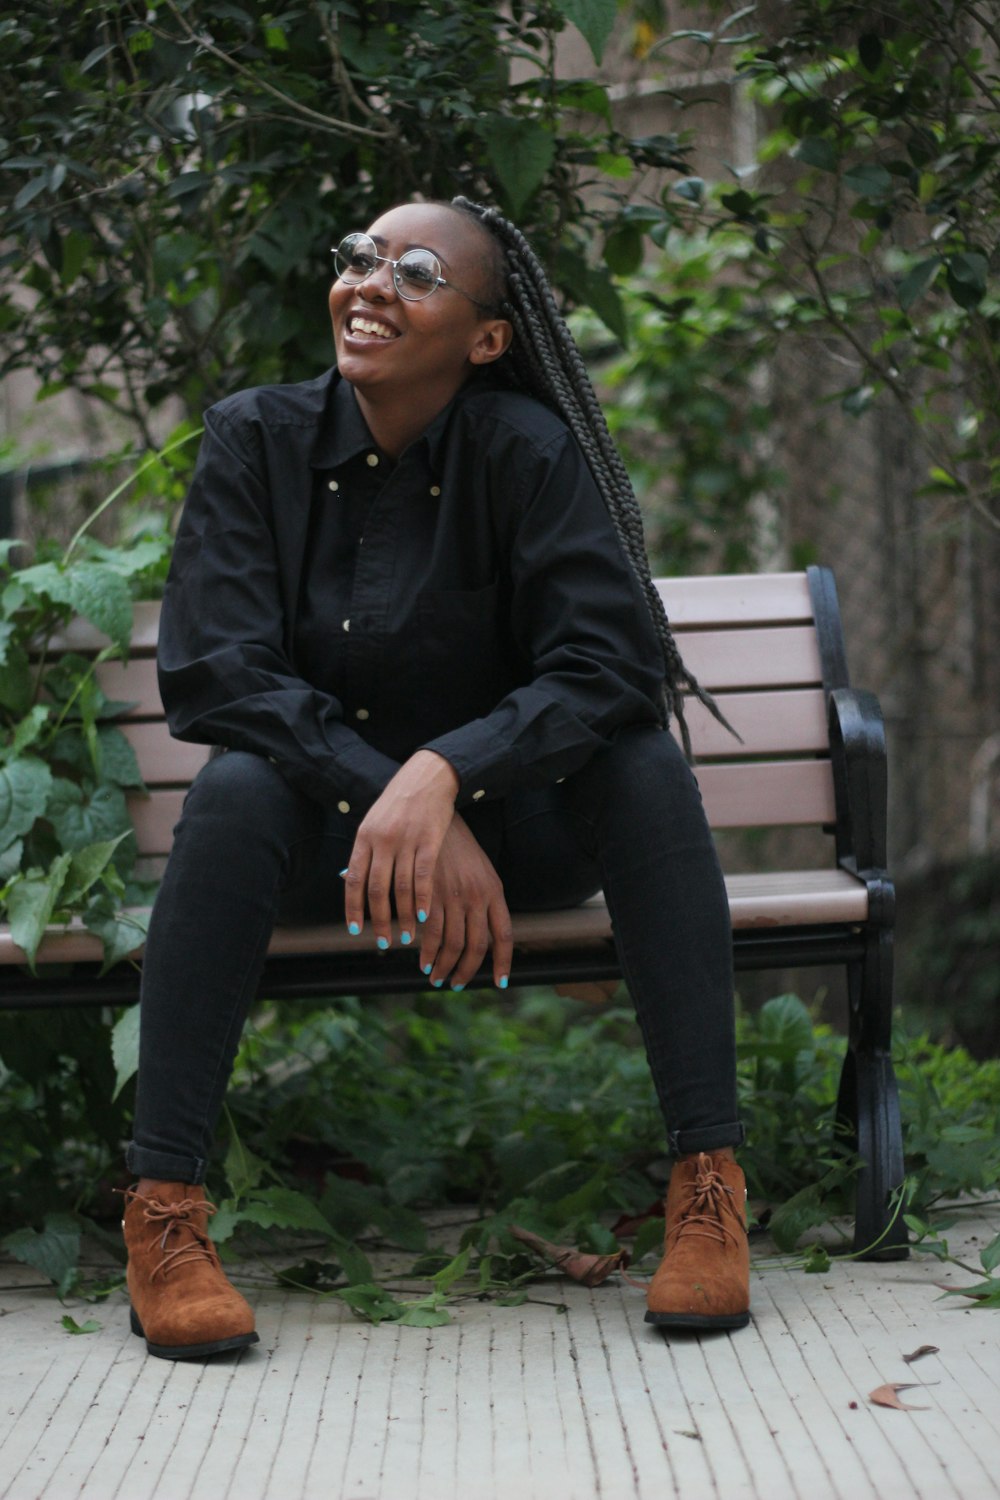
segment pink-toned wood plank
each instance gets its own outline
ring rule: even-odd
[[[123,732],[135,749],[141,773],[147,785],[190,783],[209,758],[211,747],[178,741],[171,737],[165,721],[155,721],[123,724]]]
[[[742,745],[709,712],[697,699],[687,698],[685,711],[696,755],[699,759],[720,756],[730,758],[751,754],[785,754],[826,751],[828,743],[825,700],[821,688],[741,694],[719,693],[716,700],[721,711],[742,737]]]
[[[129,796],[127,800],[129,813],[135,829],[139,853],[144,856],[166,854],[172,846],[173,829],[179,819],[185,793],[181,790],[152,790],[148,797]]]
[[[696,770],[710,824],[715,828],[815,825],[833,823],[835,815],[831,769],[827,761],[776,761],[772,762],[699,765]],[[183,790],[154,790],[145,798],[135,796],[128,799],[129,810],[135,826],[139,852],[145,856],[164,854],[171,848],[173,828],[179,818],[184,795]]]
[[[680,628],[697,626],[804,622],[813,620],[813,612],[805,572],[757,575],[723,575],[711,577],[663,578],[655,580],[672,623]]]
[[[704,687],[714,690],[819,685],[822,677],[815,631],[812,625],[711,631],[694,631],[678,635],[678,645],[685,663]]]
[[[135,706],[130,710],[129,717],[162,717],[163,711],[157,684],[156,665],[154,658],[135,658],[126,665],[117,661],[106,661],[96,668],[96,677],[103,691],[112,700],[132,702]]]
[[[827,924],[864,921],[867,916],[867,891],[861,882],[841,870],[808,870],[726,876],[726,883],[734,928]],[[605,941],[611,938],[610,920],[602,897],[596,897],[579,907],[558,912],[514,914],[513,920],[515,943],[519,948]],[[350,937],[341,923],[306,927],[279,927],[274,932],[269,951],[274,954],[334,954],[358,952],[358,940]],[[39,962],[74,962],[99,960],[101,944],[76,921],[66,930],[52,930],[39,949]],[[24,952],[13,943],[8,927],[0,928],[0,964],[25,963]],[[141,956],[141,945],[134,954]]]
[[[709,821],[713,828],[758,827],[831,824],[836,820],[832,772],[828,761],[775,761],[760,763],[697,765],[695,772],[700,785]]]

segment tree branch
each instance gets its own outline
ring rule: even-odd
[[[397,132],[388,122],[380,129],[357,125],[347,121],[338,121],[303,104],[283,92],[217,46],[205,36],[199,36],[180,12],[173,0],[166,0],[167,6],[181,27],[189,41],[206,51],[257,88],[277,99],[294,114],[334,134],[356,136],[367,139],[383,140],[392,138]]]

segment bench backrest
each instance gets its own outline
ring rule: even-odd
[[[806,572],[657,580],[684,660],[743,738],[742,746],[695,700],[687,711],[697,760],[697,774],[713,828],[831,825],[836,817],[826,721],[825,690],[846,684],[846,669],[834,673],[843,680],[831,680],[831,654],[836,665],[839,630],[831,575],[818,568]],[[135,704],[122,725],[136,751],[149,796],[130,799],[141,855],[153,858],[167,854],[186,788],[209,755],[208,748],[174,741],[167,731],[156,683],[155,654],[159,605],[141,603],[137,607],[131,660],[101,663],[97,674],[107,696]],[[82,622],[76,622],[59,643],[85,653],[107,643]]]

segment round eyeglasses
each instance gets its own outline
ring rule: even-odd
[[[376,244],[368,234],[358,232],[347,235],[333,250],[335,269],[340,280],[350,285],[359,285],[375,273],[380,263],[391,265],[394,287],[403,300],[418,301],[426,299],[440,287],[449,287],[488,312],[489,305],[480,301],[441,275],[441,263],[431,250],[420,248],[409,249],[398,260],[378,254]]]

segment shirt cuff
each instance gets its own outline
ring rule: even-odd
[[[335,754],[335,769],[332,777],[327,778],[328,792],[325,800],[335,803],[341,812],[356,811],[360,817],[375,802],[399,769],[399,763],[359,739],[355,743],[347,746]]]
[[[499,741],[495,730],[482,720],[475,720],[418,747],[437,753],[449,762],[458,776],[460,785],[455,805],[459,808],[485,800],[500,799],[507,795],[513,784],[516,769],[515,758],[510,748]]]

